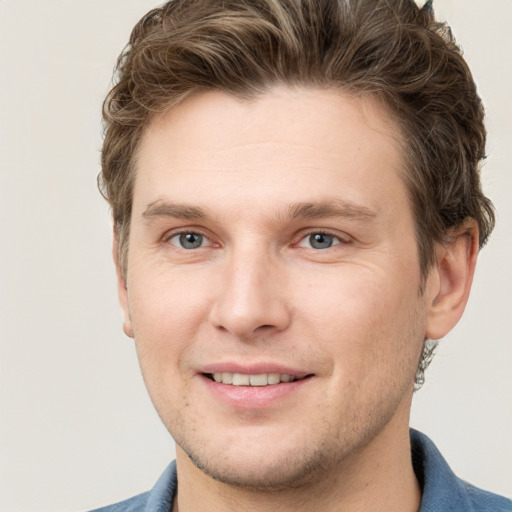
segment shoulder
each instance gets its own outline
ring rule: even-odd
[[[412,457],[415,473],[423,489],[423,494],[420,512],[436,512],[441,510],[445,512],[512,512],[512,501],[504,497],[478,488],[462,480],[455,475],[433,442],[427,436],[411,429],[411,441]]]
[[[512,512],[512,501],[505,497],[483,490],[465,482],[461,481],[469,500],[472,505],[475,512]]]
[[[146,492],[135,496],[126,500],[107,506],[96,509],[90,512],[139,512],[143,511],[146,506],[147,501],[150,493]]]
[[[90,511],[93,512],[165,512],[170,512],[172,509],[172,505],[177,489],[177,474],[175,461],[173,461],[166,469],[154,486],[151,491],[137,495],[124,501],[118,503]]]

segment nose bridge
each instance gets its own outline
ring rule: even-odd
[[[212,322],[218,327],[228,331],[240,338],[249,338],[263,327],[268,331],[271,327],[278,331],[286,328],[289,320],[288,308],[283,295],[282,281],[284,277],[278,263],[269,250],[264,244],[254,241],[250,243],[234,245],[226,259],[221,285],[212,312]]]

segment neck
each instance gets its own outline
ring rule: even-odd
[[[390,424],[367,444],[355,451],[337,466],[332,468],[321,478],[297,488],[268,491],[233,487],[213,479],[198,469],[181,449],[177,446],[177,461],[179,488],[173,511],[186,512],[193,512],[204,508],[204,504],[208,502],[208,508],[220,512],[238,512],[242,511],[261,512],[273,511],[294,512],[321,510],[325,512],[360,512],[364,511],[395,512],[417,512],[420,506],[421,492],[412,466],[408,427],[398,432],[396,426]]]

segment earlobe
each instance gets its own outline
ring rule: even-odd
[[[114,225],[113,247],[112,252],[116,270],[118,295],[119,300],[123,313],[124,320],[123,321],[123,331],[127,336],[133,338],[134,336],[129,309],[127,283],[126,279],[122,270],[119,255],[119,248],[117,231]]]
[[[476,221],[469,219],[449,234],[450,241],[445,245],[439,245],[436,251],[437,263],[431,271],[434,275],[431,280],[436,288],[430,290],[431,297],[428,307],[428,315],[426,337],[435,340],[442,338],[456,325],[463,313],[468,299],[473,278],[479,247],[478,227]]]

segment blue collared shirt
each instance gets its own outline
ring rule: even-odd
[[[415,430],[411,430],[412,459],[415,472],[423,491],[421,505],[419,512],[512,512],[512,501],[506,498],[477,488],[456,477],[432,441],[426,436]],[[151,491],[134,497],[122,502],[96,510],[91,512],[172,512],[172,505],[177,489],[177,480],[176,465],[173,461],[167,468]]]

